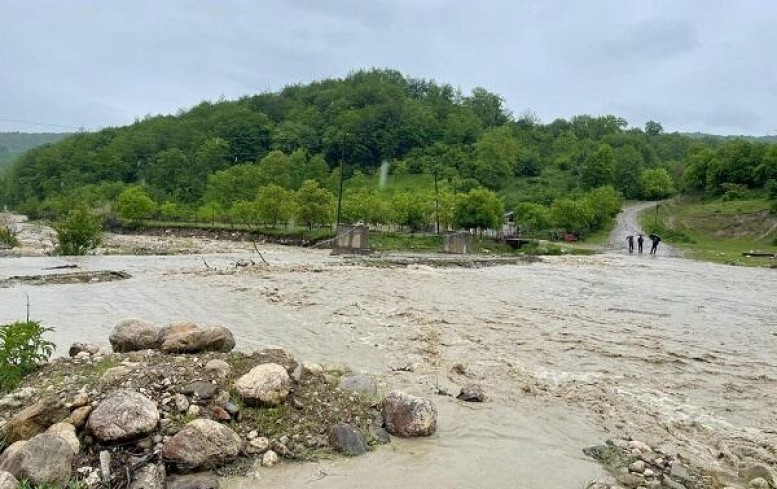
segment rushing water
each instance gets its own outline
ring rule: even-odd
[[[0,288],[0,323],[23,318],[28,293],[33,318],[57,329],[51,336],[62,352],[75,340],[105,343],[112,326],[121,319],[134,316],[161,324],[185,319],[231,327],[242,350],[269,343],[289,346],[301,359],[341,364],[377,374],[385,389],[396,387],[435,398],[440,410],[440,431],[428,440],[399,441],[366,457],[260,471],[263,480],[288,487],[492,487],[581,488],[588,479],[603,478],[599,467],[582,456],[581,449],[611,436],[634,436],[687,455],[713,469],[727,471],[747,457],[775,464],[777,409],[772,399],[777,387],[777,274],[774,270],[735,268],[675,258],[615,254],[547,259],[544,263],[468,269],[415,266],[379,268],[350,263],[321,251],[263,246],[270,267],[235,268],[234,263],[250,254],[156,256],[97,256],[71,260],[87,270],[125,270],[134,276],[128,280],[104,283]],[[62,258],[0,258],[0,277],[42,273],[42,269],[66,263]],[[469,381],[483,384],[494,401],[474,407],[434,393],[440,388],[452,392]],[[251,488],[250,481],[235,480],[229,486]],[[465,376],[451,370],[456,363],[465,366]],[[413,371],[396,371],[411,365]]]

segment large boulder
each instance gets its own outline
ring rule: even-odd
[[[220,326],[201,327],[192,323],[178,323],[162,328],[160,348],[164,353],[194,353],[211,351],[220,352],[229,352],[235,347],[235,340],[230,330]]]
[[[160,336],[161,330],[152,324],[136,319],[129,319],[120,322],[115,326],[109,338],[112,347],[115,352],[128,352],[141,350],[154,349],[158,347],[160,343]]]
[[[165,489],[166,470],[163,463],[150,463],[141,467],[134,475],[132,481],[129,486],[129,489]]]
[[[11,473],[5,471],[0,471],[0,489],[17,489],[21,486],[19,482]]]
[[[257,365],[246,374],[242,376],[235,382],[234,387],[243,400],[249,404],[260,405],[277,405],[284,401],[289,393],[291,385],[291,380],[286,370],[283,366],[272,363]]]
[[[18,413],[7,423],[3,429],[4,439],[6,443],[10,444],[20,440],[26,440],[44,431],[53,424],[64,419],[68,416],[68,410],[62,403],[55,399],[51,398],[45,398],[29,406]]]
[[[399,391],[392,391],[385,399],[383,403],[383,412],[387,431],[398,437],[413,437],[430,436],[436,432],[437,409],[430,399],[413,396]]]
[[[212,468],[220,466],[233,460],[238,456],[242,447],[242,438],[229,428],[215,421],[206,419],[196,419],[188,424],[175,435],[164,443],[162,450],[162,456],[165,461],[175,464],[180,470],[191,470]]]
[[[73,459],[73,453],[69,444],[62,437],[49,433],[43,433],[35,436],[9,456],[4,456],[0,462],[0,471],[6,471],[12,474],[18,480],[27,480],[33,485],[51,487],[64,487],[70,479],[72,471],[71,467]]]
[[[21,450],[29,442],[26,440],[25,440],[15,442],[6,448],[0,455],[0,471],[9,471],[17,464]]]
[[[49,427],[46,433],[53,434],[59,436],[65,440],[71,448],[74,455],[78,454],[80,450],[80,442],[76,434],[76,427],[72,424],[65,422],[60,422]]]
[[[159,413],[155,403],[140,393],[128,390],[118,390],[111,394],[95,408],[89,417],[87,424],[87,429],[98,440],[102,442],[116,442],[134,439],[151,433],[156,427],[159,420]]]

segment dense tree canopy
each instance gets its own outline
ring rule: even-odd
[[[229,219],[234,222],[280,224],[292,221],[311,225],[332,223],[341,167],[347,182],[343,208],[343,220],[426,228],[439,219],[441,226],[475,224],[460,213],[465,198],[483,197],[485,187],[529,229],[587,230],[603,225],[612,211],[603,212],[597,205],[626,199],[663,198],[678,189],[723,194],[732,184],[758,190],[777,178],[777,146],[747,140],[694,137],[666,132],[658,121],[648,121],[643,128],[630,128],[625,120],[614,115],[581,115],[544,124],[530,111],[514,118],[500,96],[480,87],[465,95],[450,85],[405,76],[396,71],[376,69],[355,72],[342,79],[328,79],[231,101],[203,102],[176,115],[146,117],[128,126],[74,134],[58,142],[27,151],[8,169],[0,183],[0,203],[35,216],[58,217],[81,205],[106,212],[117,211],[127,216],[153,212],[164,219]],[[377,188],[375,176],[380,167],[431,184],[406,188]]]

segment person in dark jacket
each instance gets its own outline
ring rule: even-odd
[[[651,235],[650,238],[652,242],[651,251],[650,249],[650,254],[656,254],[658,246],[661,240],[660,236],[655,235]]]
[[[640,234],[638,237],[637,241],[638,245],[638,251],[641,255],[643,251],[643,245],[644,239],[642,235]]]
[[[626,239],[628,243],[628,247],[629,253],[633,253],[634,251],[634,236],[632,235],[630,235],[626,237]]]

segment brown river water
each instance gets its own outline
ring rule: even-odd
[[[777,460],[777,271],[730,267],[665,256],[629,255],[621,251],[587,257],[549,257],[538,263],[477,268],[433,268],[421,265],[376,267],[357,260],[330,256],[327,251],[273,246],[259,246],[270,266],[235,268],[237,259],[258,258],[246,245],[229,244],[231,252],[166,256],[94,256],[71,259],[38,256],[0,259],[0,277],[58,272],[43,269],[72,262],[84,270],[124,270],[133,278],[109,283],[0,287],[0,323],[23,318],[28,294],[33,318],[55,328],[50,337],[63,353],[74,340],[106,343],[112,326],[122,318],[137,317],[162,324],[186,319],[231,327],[239,348],[249,350],[264,344],[281,344],[293,350],[299,359],[341,364],[377,375],[384,389],[398,388],[434,398],[440,412],[438,433],[427,440],[400,440],[358,459],[287,465],[259,471],[262,484],[287,487],[464,487],[581,488],[591,479],[609,480],[600,467],[580,451],[613,436],[634,436],[722,474],[732,474],[741,461],[760,460],[774,466]],[[493,400],[483,404],[466,404],[436,393],[440,388],[455,395],[462,384],[481,383]],[[226,487],[253,488],[256,480],[229,480]],[[212,251],[213,243],[193,243],[198,251]],[[109,242],[121,244],[123,237],[110,237]]]

